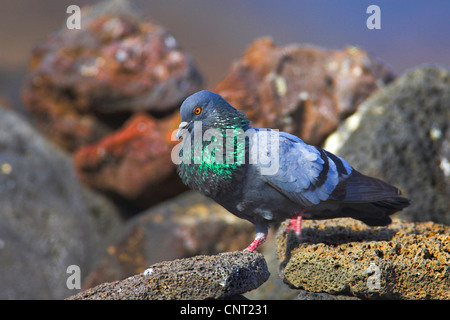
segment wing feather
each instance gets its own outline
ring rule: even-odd
[[[352,169],[344,160],[334,156],[334,160],[322,149],[306,144],[299,138],[284,132],[279,132],[279,152],[278,156],[279,168],[275,174],[266,175],[262,175],[263,180],[288,198],[304,207],[307,207],[329,199],[331,194],[342,179],[349,175]],[[340,159],[337,167],[335,160]],[[340,167],[342,172],[337,169]]]

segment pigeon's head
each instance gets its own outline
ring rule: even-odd
[[[234,128],[246,128],[250,123],[245,115],[240,111],[234,108],[225,100],[220,95],[206,90],[202,90],[188,97],[182,104],[180,108],[181,122],[176,137],[178,141],[184,128],[185,129],[191,132],[196,121],[200,121],[202,125],[203,130],[211,128],[221,129]]]

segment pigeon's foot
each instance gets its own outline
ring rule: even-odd
[[[290,230],[294,230],[295,233],[300,240],[301,236],[301,233],[302,217],[305,214],[304,210],[301,210],[301,211],[291,217],[289,226],[287,227],[286,232],[289,232]]]
[[[261,233],[257,233],[256,236],[254,240],[244,251],[253,251],[255,250],[266,241],[267,235],[268,234],[264,233],[260,232]]]

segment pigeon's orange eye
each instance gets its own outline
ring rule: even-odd
[[[194,110],[194,114],[198,115],[199,114],[201,113],[202,109],[201,107],[196,107]]]

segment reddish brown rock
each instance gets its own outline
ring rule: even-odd
[[[83,182],[91,187],[109,194],[117,195],[140,206],[146,206],[174,195],[186,189],[175,175],[175,166],[171,160],[171,152],[176,142],[171,140],[171,134],[177,128],[180,121],[178,112],[170,116],[159,120],[145,113],[137,113],[121,129],[106,137],[94,144],[82,147],[74,153],[74,162],[77,173]]]
[[[373,92],[394,77],[385,67],[371,58],[365,51],[351,46],[343,50],[326,50],[314,47],[291,45],[283,47],[275,46],[271,39],[263,38],[252,43],[242,58],[234,63],[229,74],[216,86],[215,91],[220,94],[234,106],[244,111],[256,127],[273,127],[297,135],[309,143],[316,144],[322,143],[328,134],[335,130],[342,119],[354,112],[359,104]]]
[[[23,99],[27,108],[33,116],[39,128],[48,134],[60,145],[69,150],[74,150],[80,146],[97,140],[122,123],[130,113],[146,110],[158,113],[172,111],[188,96],[201,88],[202,79],[190,55],[183,51],[173,36],[163,28],[132,12],[113,9],[102,3],[93,8],[89,7],[82,9],[82,29],[69,30],[65,26],[38,44],[32,52],[30,67],[30,72],[23,85]]]

